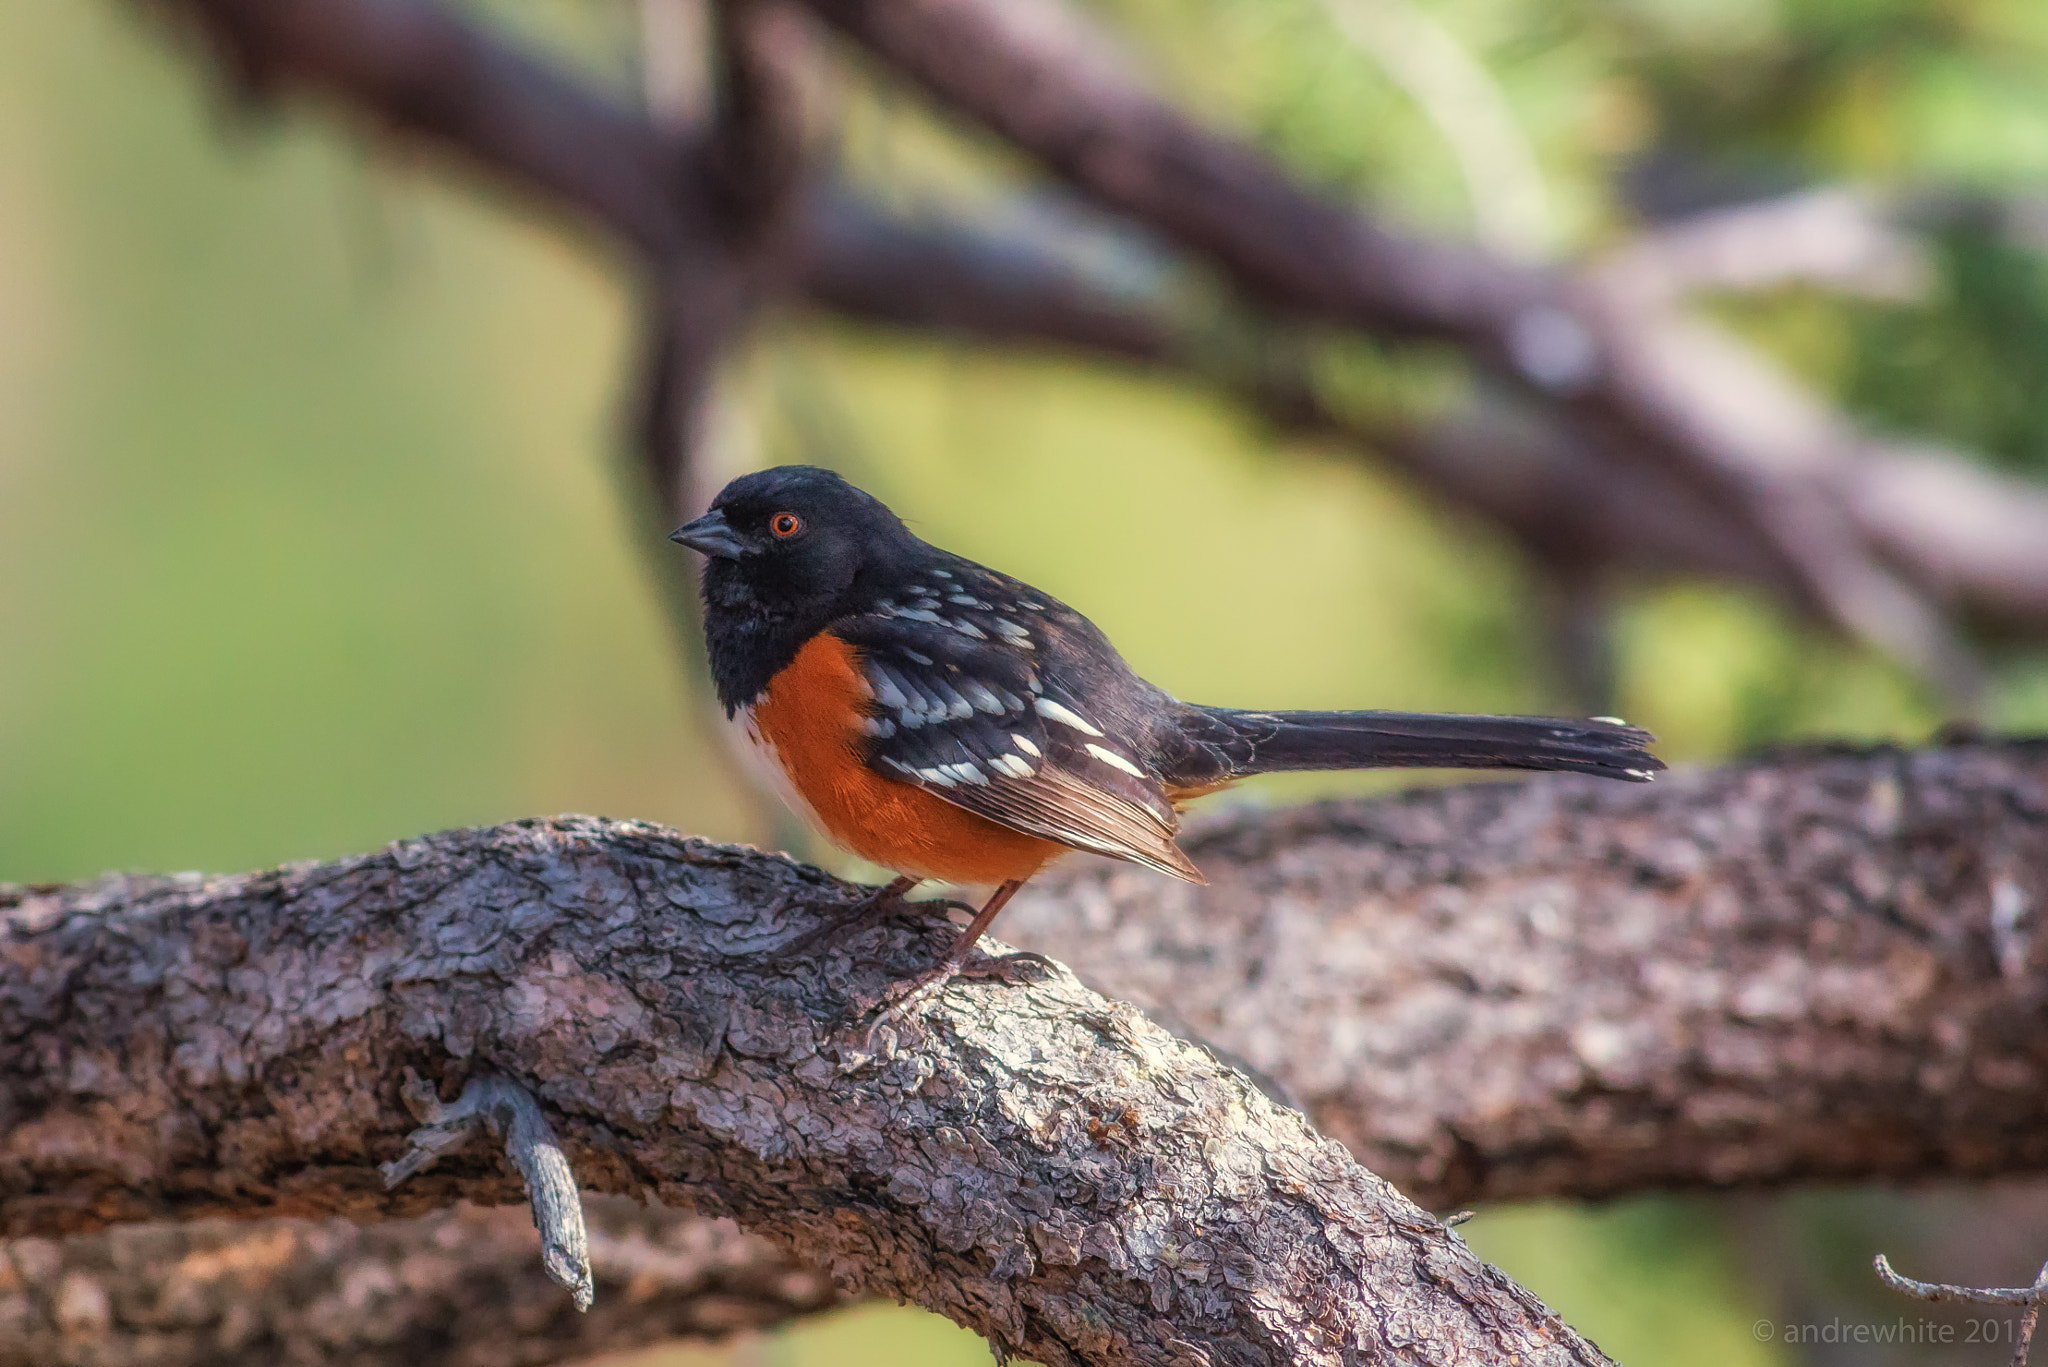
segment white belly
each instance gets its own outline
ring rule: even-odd
[[[773,742],[763,735],[755,719],[752,704],[737,710],[727,723],[726,732],[729,744],[741,756],[744,766],[760,786],[772,792],[794,813],[822,833],[829,834],[816,812],[796,788]]]

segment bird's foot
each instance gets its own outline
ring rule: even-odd
[[[1011,986],[1043,982],[1055,970],[1051,960],[1032,951],[1014,951],[1000,955],[977,955],[964,959],[952,955],[926,972],[891,984],[876,997],[856,1001],[857,1015],[881,1008],[868,1030],[870,1040],[877,1028],[906,1020],[921,1005],[938,997],[954,980],[1000,983]]]
[[[955,909],[973,914],[976,908],[948,899],[933,899],[911,902],[906,895],[916,886],[917,879],[899,878],[885,886],[876,888],[841,914],[783,946],[777,953],[778,958],[794,958],[827,941],[837,941],[867,930],[899,921],[929,921]]]
[[[996,956],[985,956],[969,961],[958,969],[956,976],[966,980],[999,982],[1010,985],[1044,982],[1055,970],[1055,964],[1044,955],[1031,951],[1019,950]]]

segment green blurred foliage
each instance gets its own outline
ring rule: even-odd
[[[767,838],[772,828],[718,762],[615,493],[616,437],[632,351],[630,273],[561,226],[511,214],[486,189],[315,118],[256,121],[222,106],[185,51],[113,0],[0,6],[0,879],[65,880],[112,868],[239,868],[344,853],[434,828],[570,809],[655,818],[721,838]],[[1185,697],[1249,705],[1541,710],[1562,702],[1545,658],[1541,585],[1486,529],[1432,506],[1357,454],[1279,438],[1218,399],[1102,365],[991,355],[784,319],[731,370],[725,460],[824,459],[894,502],[926,536],[1034,580],[1096,617],[1144,672]],[[1414,0],[1494,78],[1550,194],[1552,249],[1588,249],[1630,230],[1645,211],[1843,177],[1950,206],[1937,239],[1938,289],[1888,307],[1800,295],[1730,303],[1728,317],[1875,424],[1953,441],[2019,471],[2048,462],[2048,266],[2009,205],[2037,192],[2048,169],[2048,7],[2032,0]],[[1468,231],[1469,194],[1437,127],[1371,54],[1339,39],[1323,0],[1104,0],[1097,6],[1158,80],[1327,184],[1434,232]],[[1711,758],[1796,735],[1921,736],[1938,714],[1915,682],[1745,591],[1686,584],[1628,586],[1616,618],[1622,701],[1676,759]],[[1482,1215],[1471,1240],[1635,1363],[1780,1362],[1745,1337],[1754,1311],[1704,1206],[1640,1201],[1595,1216],[1556,1208]],[[1016,159],[861,75],[843,87],[846,160],[897,197],[1000,198]],[[984,1361],[980,1341],[912,1312],[863,1309],[735,1350],[666,1360],[933,1364]],[[630,94],[636,19],[618,0],[494,0],[488,11]],[[1429,406],[1462,382],[1438,354],[1348,341],[1317,352],[1316,369],[1346,401]],[[2048,724],[2048,654],[1999,662],[1996,720]],[[1266,802],[1403,780],[1301,777],[1242,795]]]
[[[1587,1210],[1550,1204],[1486,1211],[1459,1229],[1479,1256],[1509,1269],[1567,1321],[1590,1335],[1613,1359],[1632,1364],[1687,1362],[1732,1367],[1773,1367],[1795,1360],[1778,1344],[1759,1340],[1752,1325],[1770,1312],[1770,1304],[1745,1283],[1725,1244],[1716,1214],[1697,1199],[1654,1198]]]
[[[1981,224],[1965,223],[1938,236],[1943,293],[1920,306],[1850,310],[1844,330],[1851,342],[1840,386],[1850,403],[1876,423],[1899,432],[1940,433],[2019,473],[2048,476],[2048,251],[2018,246]]]

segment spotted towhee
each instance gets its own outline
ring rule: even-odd
[[[1179,806],[1250,775],[1280,771],[1413,767],[1554,769],[1645,781],[1664,765],[1645,749],[1652,736],[1616,721],[1371,712],[1259,712],[1185,704],[1137,676],[1096,626],[1043,591],[921,541],[881,502],[824,469],[789,465],[734,479],[706,513],[671,536],[708,557],[703,582],[708,647],[717,694],[779,792],[841,847],[901,875],[879,897],[895,901],[922,879],[998,886],[930,980],[955,974],[999,910],[1025,881],[1070,848],[1120,858],[1194,883],[1204,880],[1175,842]]]

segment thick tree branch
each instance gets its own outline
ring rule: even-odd
[[[483,1148],[387,1196],[372,1174],[414,1124],[397,1102],[404,1067],[512,1072],[542,1095],[588,1186],[654,1191],[740,1217],[832,1264],[847,1285],[920,1299],[1018,1344],[1084,1294],[1167,1275],[1129,1240],[1158,1188],[1117,1186],[1139,1157],[1176,1172],[1205,1134],[1253,1133],[1282,1153],[1311,1140],[1128,1016],[1067,984],[949,991],[929,1033],[886,1063],[850,1056],[843,1002],[938,950],[948,931],[864,937],[814,959],[764,956],[844,901],[839,885],[780,861],[681,841],[644,827],[573,821],[451,834],[350,863],[229,880],[131,880],[10,895],[0,990],[0,1218],[12,1232],[62,1232],[116,1220],[223,1210],[400,1215],[454,1196],[517,1201],[517,1186]],[[1197,890],[1124,869],[1077,869],[1017,902],[1011,931],[1244,1059],[1365,1158],[1429,1203],[1816,1178],[1986,1176],[2042,1169],[2048,1088],[2048,741],[1791,754],[1633,788],[1553,778],[1220,818],[1190,840],[1213,885]],[[1404,1294],[1404,1254],[1367,1270],[1376,1294]],[[1174,1215],[1212,1231],[1233,1200]],[[1128,1069],[1177,1078],[1167,1099]],[[1073,1239],[1105,1260],[1062,1263]],[[938,1151],[925,1141],[943,1124],[962,1137]],[[1137,1132],[1107,1151],[1129,1109]]]
[[[1426,790],[1403,797],[1218,818],[1189,836],[1211,887],[1174,886],[1122,869],[1078,869],[1017,900],[1011,933],[1074,961],[1091,978],[1167,1012],[1306,1100],[1320,1123],[1435,1206],[1492,1196],[1597,1195],[1672,1185],[1771,1183],[1806,1176],[1979,1176],[2039,1169],[2047,949],[2038,934],[2048,895],[2048,742],[2002,742],[1907,752],[1792,752],[1717,771],[1682,771],[1647,789],[1548,780]]]
[[[1645,788],[1553,781],[1429,789],[1392,799],[1223,816],[1186,842],[1211,886],[1164,886],[1118,869],[1079,869],[1026,890],[1007,914],[1009,936],[1074,963],[1084,977],[1188,1027],[1276,1081],[1368,1164],[1432,1209],[1473,1201],[1811,1180],[1982,1178],[2048,1169],[2048,740],[1929,749],[1791,752],[1717,770],[1680,770]]]
[[[778,858],[704,845],[646,825],[566,819],[439,835],[358,859],[231,878],[113,878],[75,888],[9,891],[0,911],[0,1230],[13,1235],[88,1232],[118,1221],[225,1214],[404,1216],[457,1199],[518,1200],[518,1187],[491,1146],[477,1145],[387,1193],[375,1166],[398,1156],[415,1121],[400,1102],[407,1068],[455,1085],[482,1072],[506,1076],[539,1097],[587,1189],[649,1192],[665,1204],[727,1215],[830,1270],[842,1289],[915,1300],[1045,1364],[1182,1362],[1201,1352],[1227,1362],[1596,1362],[1605,1360],[1439,1224],[1229,1069],[1057,971],[1035,987],[958,984],[870,1055],[849,1004],[930,961],[954,932],[949,925],[874,930],[796,954],[785,947],[856,904],[857,890]]]
[[[532,1224],[519,1207],[457,1207],[414,1220],[359,1225],[346,1220],[208,1221],[130,1225],[59,1241],[31,1238],[0,1244],[0,1367],[298,1367],[536,1367],[683,1337],[706,1339],[776,1324],[839,1303],[830,1280],[726,1222],[678,1214],[619,1198],[594,1198],[589,1210],[598,1295],[593,1311],[581,1315],[543,1274]]]

